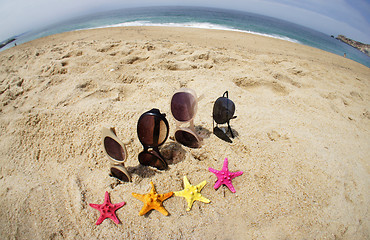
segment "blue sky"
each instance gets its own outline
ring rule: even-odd
[[[282,19],[315,29],[329,35],[345,34],[346,36],[365,43],[370,43],[370,0],[186,0],[188,1],[173,0],[90,0],[0,0],[0,14],[1,18],[0,29],[0,41],[32,29],[48,25],[82,15],[97,12],[124,8],[150,6],[171,6],[175,5],[180,6],[199,6],[231,9],[261,14]]]

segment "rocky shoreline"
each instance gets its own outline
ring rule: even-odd
[[[8,44],[16,40],[16,38],[11,38],[9,39],[4,41],[0,43],[0,49],[4,47]]]
[[[351,39],[346,37],[343,35],[339,35],[335,38],[359,50],[364,53],[368,56],[370,56],[370,44],[365,44]]]

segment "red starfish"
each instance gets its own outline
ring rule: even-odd
[[[218,189],[222,184],[226,185],[231,191],[231,192],[235,193],[236,192],[235,189],[232,184],[232,179],[243,174],[243,172],[242,171],[234,172],[229,172],[228,167],[228,158],[225,158],[224,161],[223,167],[221,171],[216,170],[212,168],[209,168],[209,171],[213,173],[218,177],[217,181],[214,186],[214,189]]]
[[[105,192],[104,204],[88,204],[93,208],[99,210],[101,214],[96,223],[96,225],[98,225],[102,223],[106,218],[110,218],[117,224],[121,223],[120,222],[117,217],[115,213],[115,211],[125,205],[125,202],[118,203],[116,204],[112,204],[110,201],[109,193],[107,192]]]

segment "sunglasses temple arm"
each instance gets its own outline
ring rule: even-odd
[[[189,128],[195,132],[195,129],[194,122],[192,119],[190,122],[190,127]]]
[[[230,131],[232,138],[234,138],[234,135],[230,126],[229,122],[227,122],[229,131]]]
[[[198,97],[197,101],[198,99],[198,102],[202,100],[205,96],[206,95],[202,94]]]

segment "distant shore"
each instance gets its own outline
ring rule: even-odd
[[[4,41],[0,43],[0,49],[4,47],[12,42],[13,42],[17,39],[15,38],[11,38],[9,39]]]
[[[370,57],[370,44],[365,44],[361,42],[353,40],[353,39],[348,38],[343,35],[339,35],[335,38],[355,48],[364,53],[368,56]]]

